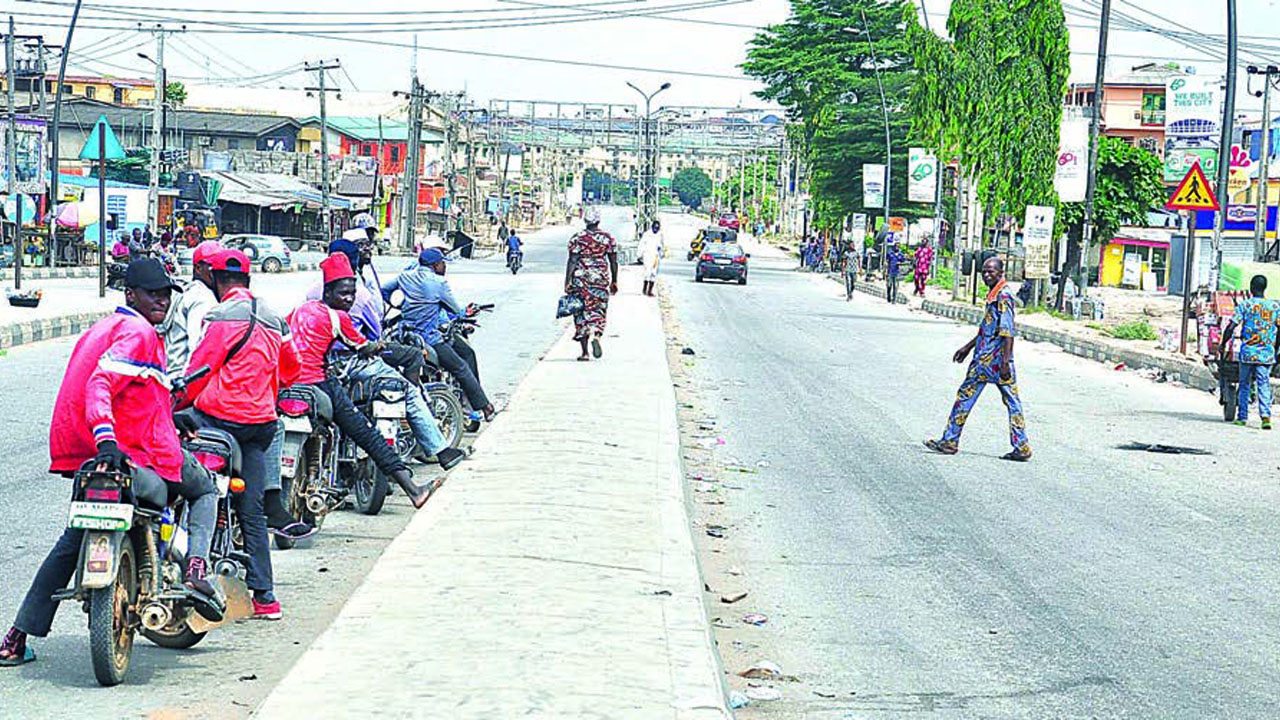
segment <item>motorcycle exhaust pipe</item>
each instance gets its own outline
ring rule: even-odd
[[[306,499],[306,505],[309,512],[316,515],[324,514],[327,510],[327,504],[324,497],[318,493],[309,495]]]
[[[142,610],[140,615],[143,626],[149,630],[157,631],[167,626],[170,622],[172,618],[172,613],[165,605],[158,603],[152,603],[145,606]]]

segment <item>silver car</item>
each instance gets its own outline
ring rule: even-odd
[[[248,234],[225,235],[221,242],[226,247],[240,250],[248,256],[251,262],[259,267],[263,273],[278,273],[292,266],[291,252],[281,237],[272,235]]]

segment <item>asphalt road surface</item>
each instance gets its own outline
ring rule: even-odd
[[[396,492],[380,516],[370,518],[346,511],[333,514],[310,546],[273,554],[278,593],[286,613],[282,622],[249,621],[213,632],[191,651],[164,651],[138,638],[126,683],[111,690],[97,687],[89,661],[86,616],[75,606],[62,606],[50,637],[31,642],[40,660],[17,669],[0,669],[0,718],[39,718],[69,715],[86,718],[166,717],[197,718],[245,717],[336,614],[383,549],[407,522],[412,507]],[[47,474],[49,416],[74,338],[12,348],[0,361],[0,579],[0,623],[6,630],[40,562],[65,524],[68,481]],[[524,269],[515,277],[506,270],[503,257],[455,262],[448,267],[451,284],[460,302],[497,303],[495,313],[483,315],[481,328],[473,337],[486,390],[501,402],[564,329],[554,319],[555,301],[561,292],[569,229],[562,225],[526,237]],[[276,275],[260,279],[254,288],[282,312],[297,303],[319,272]],[[606,213],[605,226],[625,233],[628,222],[625,210]],[[406,259],[378,258],[378,266],[384,280],[405,263]],[[420,466],[419,478],[434,472],[435,466]],[[351,668],[352,672],[378,673],[378,668]]]
[[[765,657],[801,681],[777,684],[784,697],[738,710],[739,718],[1113,718],[1274,718],[1280,702],[1280,577],[1276,438],[1259,430],[1226,426],[1212,395],[1162,384],[1019,340],[1015,354],[1035,459],[1024,466],[997,459],[1009,449],[1005,411],[993,389],[976,406],[956,458],[927,454],[920,441],[940,435],[963,372],[949,358],[974,330],[861,295],[847,303],[837,283],[793,271],[794,262],[753,257],[750,285],[694,283],[678,235],[663,270],[684,343],[695,350],[690,388],[726,443],[715,450],[718,463],[737,462],[758,474],[724,473],[726,540],[702,539],[708,583],[750,591],[747,599],[734,606],[708,605],[734,628],[716,632],[729,674]],[[1167,456],[1116,449],[1131,440],[1205,448],[1210,456]],[[738,614],[764,612],[770,621],[760,628],[741,625]]]

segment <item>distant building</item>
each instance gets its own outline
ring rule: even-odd
[[[92,76],[65,76],[63,84],[63,99],[82,98],[127,106],[151,105],[156,97],[154,82],[149,79],[123,78]],[[33,104],[37,103],[42,84],[38,77],[18,77],[15,82],[15,92],[20,95],[19,102],[28,100]],[[43,82],[47,103],[51,106],[56,92],[57,74],[45,74]],[[7,78],[0,74],[0,92],[7,92]]]
[[[1131,144],[1149,150],[1162,158],[1165,151],[1165,133],[1166,87],[1169,79],[1187,74],[1180,66],[1152,63],[1132,68],[1130,72],[1104,81],[1101,114],[1101,132],[1107,136],[1119,138]],[[1089,108],[1093,103],[1094,83],[1073,83],[1068,90],[1067,105]]]

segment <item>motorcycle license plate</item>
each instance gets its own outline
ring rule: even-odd
[[[373,401],[372,408],[374,417],[379,418],[402,418],[406,416],[406,409],[404,403],[388,403],[377,401]]]
[[[283,425],[285,432],[295,432],[309,435],[312,430],[312,426],[308,417],[297,417],[283,416]]]
[[[90,530],[105,530],[112,531],[127,530],[131,527],[134,509],[131,504],[115,503],[104,503],[75,501],[70,504],[68,527],[75,529]]]

